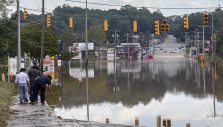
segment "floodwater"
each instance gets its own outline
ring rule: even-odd
[[[201,64],[193,61],[189,59],[179,58],[177,59],[162,59],[146,61],[118,61],[114,66],[114,62],[98,61],[89,64],[88,73],[88,85],[86,85],[86,72],[84,66],[83,67],[77,62],[69,62],[63,64],[62,73],[60,73],[61,68],[59,68],[58,78],[53,89],[53,96],[48,98],[48,103],[55,106],[54,110],[57,115],[67,119],[87,120],[105,123],[105,119],[109,118],[111,123],[130,125],[134,125],[135,119],[138,116],[140,125],[154,127],[156,126],[156,119],[157,115],[161,115],[162,119],[171,119],[172,123],[172,127],[182,127],[189,123],[194,127],[221,127],[223,124],[223,65]]]

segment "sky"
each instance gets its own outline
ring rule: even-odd
[[[190,96],[188,96],[182,93],[174,94],[170,93],[166,93],[162,101],[160,101],[153,99],[147,104],[140,103],[133,106],[127,106],[122,104],[121,102],[117,103],[111,103],[107,102],[92,104],[89,105],[89,115],[90,121],[105,122],[105,118],[109,118],[111,123],[121,124],[128,125],[134,125],[134,118],[138,116],[140,125],[144,126],[148,126],[155,127],[156,125],[156,118],[158,114],[162,115],[162,119],[165,118],[171,118],[173,127],[185,127],[185,124],[189,122],[194,127],[218,127],[222,126],[223,122],[220,117],[218,118],[212,118],[209,116],[213,115],[214,110],[213,101],[213,97],[208,97],[201,99],[196,99]],[[54,110],[57,116],[60,116],[65,119],[71,119],[86,120],[87,114],[87,105],[82,106],[64,107],[65,106],[60,107],[56,107]],[[219,114],[223,111],[221,102],[216,102],[216,113]]]
[[[136,7],[150,7],[169,8],[201,8],[218,7],[218,6],[223,4],[223,0],[88,0],[88,2],[93,2],[117,5],[124,5],[129,4]],[[63,4],[67,4],[71,6],[76,6],[80,7],[85,8],[85,4],[84,3],[72,2],[70,1],[80,1],[84,2],[87,0],[45,0],[45,4],[46,12],[51,13],[54,8],[58,6],[62,6]],[[206,10],[201,9],[197,10],[171,10],[166,10],[160,9],[160,10],[164,15],[165,16],[176,15],[180,15],[189,14],[194,12],[211,11],[210,9]],[[20,0],[21,2],[21,7],[33,9],[37,9],[41,10],[42,2],[42,0]],[[120,6],[108,6],[96,5],[88,4],[88,8],[90,8],[106,10],[113,8],[114,9],[120,9]],[[158,10],[156,9],[150,9],[148,8],[151,12]],[[11,7],[13,12],[15,9],[16,11],[16,7]],[[39,13],[37,12],[30,12],[29,10],[29,13]]]

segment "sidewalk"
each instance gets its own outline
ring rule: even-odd
[[[11,107],[10,107],[14,112],[15,113],[11,114],[10,118],[7,122],[7,127],[86,127],[84,126],[93,127],[129,127],[124,125],[108,124],[94,122],[90,122],[74,120],[65,120],[57,117],[50,107],[47,104],[43,106],[39,103],[33,105],[29,104],[19,104],[19,100],[18,95],[16,96],[14,96],[12,102]]]

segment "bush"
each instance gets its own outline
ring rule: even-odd
[[[11,112],[13,112],[10,109],[11,98],[14,93],[15,89],[14,85],[13,84],[9,84],[5,82],[1,82],[0,80],[0,125],[1,127],[5,127],[6,125],[6,121],[7,121],[9,117]]]

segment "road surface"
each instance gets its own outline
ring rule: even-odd
[[[174,37],[170,35],[168,35],[166,39],[163,43],[161,43],[159,48],[156,49],[154,56],[154,58],[173,57],[181,57],[181,58],[185,57],[185,47],[184,49],[185,45],[182,43],[178,43],[175,37]]]

